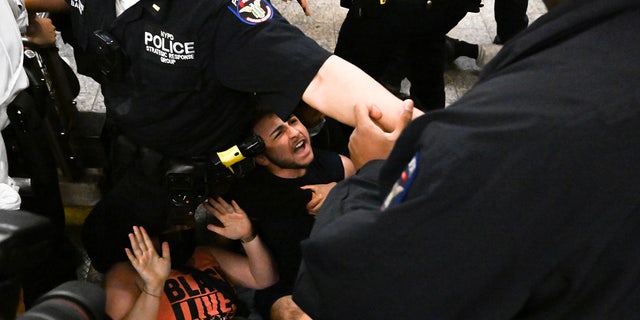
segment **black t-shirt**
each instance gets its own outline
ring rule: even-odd
[[[309,238],[302,242],[303,260],[293,299],[314,319],[634,319],[640,313],[640,195],[640,90],[640,68],[637,59],[640,49],[637,32],[640,28],[640,4],[635,0],[565,1],[518,36],[512,39],[483,71],[477,84],[455,104],[416,119],[406,128],[386,161],[367,164],[354,176],[338,184],[325,201]]]
[[[74,32],[78,42],[76,49],[80,72],[95,77],[101,84],[107,110],[107,120],[135,143],[174,157],[184,157],[207,154],[221,150],[240,141],[250,119],[247,115],[255,106],[273,110],[281,117],[286,118],[298,104],[305,89],[330,54],[288,22],[265,0],[200,0],[187,3],[167,0],[142,0],[115,18],[114,1],[93,1],[71,0],[70,5]],[[122,50],[122,72],[114,71],[109,78],[101,77],[97,41],[93,33],[97,30],[107,31]]]
[[[309,166],[305,175],[299,178],[291,179],[277,177],[263,167],[258,167],[246,177],[235,184],[230,195],[245,211],[249,215],[263,240],[273,255],[278,267],[280,282],[277,291],[284,287],[284,294],[276,294],[271,303],[283,295],[290,294],[298,269],[301,257],[299,242],[308,237],[315,219],[306,209],[306,205],[311,199],[311,190],[301,190],[301,186],[313,184],[324,184],[344,180],[344,169],[340,156],[336,153],[314,149],[314,159]]]

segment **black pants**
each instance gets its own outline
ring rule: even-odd
[[[501,43],[503,43],[509,40],[516,34],[524,29],[528,26],[528,19],[527,12],[528,0],[495,0],[494,7],[494,11],[497,28],[497,35]]]
[[[390,1],[371,15],[357,7],[350,9],[341,27],[334,53],[357,66],[388,88],[395,88],[405,76],[411,83],[410,96],[415,100],[417,107],[425,111],[444,107],[445,101],[443,73],[444,73],[445,35],[470,11],[476,11],[479,7],[479,1],[473,0],[435,1],[431,7],[427,7],[424,1]]]

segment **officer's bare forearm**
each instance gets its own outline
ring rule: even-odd
[[[380,123],[386,131],[391,131],[399,123],[403,108],[402,101],[396,97],[363,71],[346,61],[336,56],[331,56],[322,66],[303,94],[303,100],[308,104],[326,115],[351,126],[355,125],[354,107],[356,104],[375,105],[380,109],[383,115]],[[418,109],[414,113],[414,118],[423,114]]]

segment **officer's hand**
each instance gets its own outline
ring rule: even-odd
[[[392,132],[386,132],[377,125],[375,121],[379,119],[380,111],[377,107],[373,106],[356,105],[354,110],[356,121],[356,125],[348,144],[351,159],[357,169],[361,168],[365,164],[369,161],[379,159],[386,159],[400,134],[412,119],[413,111],[413,101],[406,99],[403,103],[403,109],[401,117],[401,122]]]
[[[41,46],[49,46],[54,45],[56,40],[56,36],[55,27],[52,22],[51,19],[34,16],[32,16],[29,21],[29,25],[27,29],[26,36],[29,41]]]

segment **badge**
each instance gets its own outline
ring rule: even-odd
[[[417,174],[417,168],[419,155],[418,151],[414,156],[402,172],[400,176],[393,186],[391,190],[387,196],[381,208],[383,210],[393,205],[396,205],[402,202],[406,196]]]
[[[170,32],[160,26],[151,24],[146,24],[145,26],[143,39],[144,57],[148,60],[161,63],[165,65],[169,65],[179,67],[193,66],[195,63],[197,46],[195,41],[191,37],[176,33]]]
[[[274,14],[274,10],[270,3],[266,0],[232,0],[232,4],[226,7],[243,22],[250,25],[255,25],[271,19]]]

